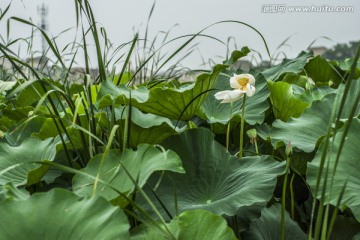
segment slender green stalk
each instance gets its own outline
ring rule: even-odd
[[[294,198],[293,183],[295,177],[295,173],[293,173],[290,181],[290,189],[291,205],[291,217],[294,221],[295,216],[294,215],[295,205]]]
[[[231,123],[231,122],[233,110],[233,104],[231,101],[230,106],[230,116],[227,128],[226,137],[226,148],[229,152],[230,137]]]
[[[320,187],[321,177],[323,174],[324,167],[325,161],[327,154],[328,151],[323,151],[321,158],[319,169],[318,171],[316,184],[315,189],[313,192],[314,199],[312,204],[311,217],[308,235],[308,240],[316,239],[318,238],[313,238],[313,225],[315,213],[317,195]],[[338,100],[336,99],[332,107],[332,111],[329,123],[327,128],[327,132],[326,136],[324,140],[324,148],[322,149],[328,149],[330,143],[330,139],[332,131],[332,123],[334,119],[335,115],[336,103]],[[320,215],[322,203],[321,198],[320,200],[318,212],[318,217],[322,219],[322,212]],[[327,174],[326,176],[324,184],[325,185],[326,184]]]
[[[257,141],[258,140],[254,139],[254,143],[257,156],[259,154],[258,150],[258,146]]]
[[[243,96],[242,111],[241,119],[240,136],[240,137],[239,156],[238,154],[240,160],[242,158],[243,150],[243,139],[244,131],[245,115],[245,107],[246,99],[246,95]]]
[[[338,198],[337,203],[335,207],[334,211],[330,220],[329,226],[326,235],[326,239],[329,240],[335,223],[340,206],[341,200],[343,199],[343,195],[345,191],[347,185],[347,181],[346,181],[343,186]],[[325,235],[323,235],[323,236],[325,240]]]
[[[227,127],[226,138],[226,147],[227,151],[229,151],[229,147],[230,135],[230,120]]]
[[[291,157],[287,156],[286,163],[286,171],[284,177],[282,192],[282,204],[281,221],[281,240],[284,240],[285,238],[285,220],[286,202],[286,195],[287,181],[289,172],[290,164],[290,158]]]
[[[326,136],[324,140],[325,144],[323,149],[324,149],[323,153],[321,157],[320,166],[318,173],[318,178],[316,184],[315,190],[312,194],[315,196],[312,209],[310,226],[308,236],[308,240],[312,240],[313,226],[312,228],[316,202],[316,197],[319,189],[322,173],[324,166],[325,161],[330,143],[330,139],[332,131],[332,123],[335,122],[335,129],[333,137],[335,140],[335,136],[339,127],[338,124],[341,117],[340,117],[343,110],[346,98],[350,89],[351,81],[353,77],[356,67],[358,61],[360,57],[360,45],[359,43],[357,51],[352,64],[351,69],[346,81],[345,86],[344,92],[341,97],[341,102],[339,106],[336,103],[340,100],[337,98],[334,102],[330,120],[328,127]],[[323,205],[323,201],[325,193],[322,193],[319,205],[318,216],[322,217]],[[320,225],[322,223],[320,220],[316,222],[316,226],[318,226],[318,230],[315,229],[314,239],[319,239],[320,233]],[[335,172],[339,154],[340,156],[342,146],[340,146],[338,150],[337,159],[336,158],[335,163],[334,174]],[[326,170],[323,191],[324,192],[326,188],[328,170],[327,172]],[[353,115],[351,114],[348,119],[348,127],[350,124]],[[347,136],[345,131],[343,134],[343,139]],[[335,117],[335,113],[338,107],[338,110],[337,117]],[[357,103],[360,98],[360,93],[357,100]]]

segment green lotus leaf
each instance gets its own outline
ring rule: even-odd
[[[59,135],[58,126],[60,129],[61,133],[64,137],[66,144],[68,150],[73,149],[80,149],[84,147],[84,141],[86,145],[88,142],[88,137],[83,132],[79,130],[70,122],[62,119],[58,119],[46,118],[39,130],[34,130],[31,136],[33,137],[37,137],[42,139],[46,139],[51,137],[55,137]],[[88,130],[88,124],[86,115],[79,115],[78,118],[81,123],[81,127]],[[60,121],[62,121],[62,123],[66,128],[67,135],[61,126]],[[58,150],[62,149],[64,147],[61,145]],[[83,134],[84,138],[81,138]]]
[[[130,128],[127,130],[130,131],[129,137],[130,147],[136,148],[136,146],[142,143],[154,144],[159,143],[166,138],[172,135],[177,133],[177,130],[171,121],[167,118],[152,114],[143,113],[135,107],[132,107],[131,112],[131,119]],[[129,123],[125,120],[128,119],[128,108],[122,107],[115,109],[115,117],[117,122],[120,126],[120,135],[125,134],[124,130],[127,126],[124,125]]]
[[[165,240],[169,239],[166,235],[158,229],[154,227],[150,226],[147,226],[143,224],[140,225],[131,230],[131,240]],[[167,227],[170,228],[169,224],[167,224]],[[164,232],[165,230],[163,226]]]
[[[34,108],[30,106],[21,107],[17,108],[11,107],[12,104],[5,107],[2,111],[2,117],[0,117],[0,130],[8,133],[6,137],[8,141],[14,143],[15,145],[21,143],[21,141],[29,137],[33,131],[37,131],[41,126],[45,118],[41,117],[36,117],[32,119],[29,119],[28,115]]]
[[[323,99],[326,95],[337,92],[337,89],[332,88],[327,86],[322,86],[318,87],[314,87],[313,89],[304,91],[299,97],[300,100],[306,102],[311,105],[313,101],[319,100]]]
[[[195,83],[181,85],[180,88],[164,87],[154,87],[149,91],[144,86],[136,90],[132,90],[124,86],[116,87],[112,82],[108,81],[102,83],[97,102],[99,108],[116,104],[128,104],[130,96],[132,105],[145,112],[154,114],[172,119],[190,120],[195,114],[208,95],[208,91],[212,88],[219,73],[227,67],[227,65],[217,65],[211,73],[206,73],[198,76]]]
[[[10,90],[15,86],[17,82],[15,81],[4,81],[0,80],[0,95],[6,95],[6,92]]]
[[[289,83],[283,82],[274,82],[268,81],[268,85],[270,92],[270,98],[272,105],[273,111],[276,118],[281,120],[285,122],[289,120],[290,117],[298,117],[302,114],[305,109],[309,107],[309,104],[300,100],[294,95],[292,87]]]
[[[360,79],[356,79],[358,80],[352,80],[349,91],[346,95],[347,97],[343,106],[343,111],[340,118],[341,118],[342,121],[346,121],[347,120],[349,115],[352,110],[352,108],[356,103],[355,117],[359,116],[360,114],[360,102],[354,102],[356,101],[356,97],[360,91]],[[340,85],[338,91],[340,96],[344,95],[344,86],[342,85]],[[340,104],[340,100],[339,98],[339,102]]]
[[[6,132],[10,127],[14,126],[17,122],[18,121],[9,118],[5,116],[1,116],[0,119],[0,130],[4,132]]]
[[[111,80],[107,80],[102,82],[100,86],[100,90],[97,96],[97,100],[96,104],[99,109],[109,106],[125,104],[129,102],[130,97],[131,95],[132,102],[143,103],[147,101],[149,97],[149,90],[145,87],[140,87],[136,90],[129,88],[124,85],[116,86]]]
[[[335,137],[335,139],[331,139],[331,150],[328,154],[324,166],[329,165],[329,171],[325,193],[326,197],[325,203],[329,203],[336,205],[339,195],[346,182],[347,183],[343,197],[340,205],[341,209],[345,209],[347,207],[351,209],[356,219],[360,222],[360,191],[359,189],[360,181],[359,177],[360,173],[360,163],[359,159],[360,153],[360,140],[359,136],[360,128],[360,120],[356,118],[353,120],[348,133],[345,139],[344,145],[336,168],[335,175],[333,176],[334,167],[337,153],[340,145],[345,126],[342,127]],[[322,143],[313,161],[308,164],[307,178],[307,182],[310,186],[312,191],[315,191],[315,188],[321,159],[324,149],[324,143]],[[316,195],[317,199],[320,197],[325,178],[325,170],[324,170],[321,177],[320,190]],[[331,191],[331,199],[328,198]]]
[[[270,131],[272,145],[276,148],[278,147],[280,143],[288,144],[290,142],[292,146],[294,146],[306,152],[312,152],[315,148],[319,139],[325,135],[331,114],[331,108],[335,99],[335,95],[331,94],[324,98],[320,101],[314,101],[311,107],[307,109],[303,113],[300,118],[292,118],[286,123],[280,120],[275,120]]]
[[[17,108],[13,108],[11,105],[7,105],[7,107],[3,109],[3,114],[7,117],[14,120],[19,121],[23,119],[28,118],[28,113],[35,109],[31,106],[26,106]]]
[[[326,96],[332,93],[337,93],[341,96],[345,94],[344,93],[345,88],[344,84],[342,84],[336,89],[332,88],[328,86],[324,86],[314,87],[314,88],[310,90],[306,90],[297,97],[301,100],[306,102],[310,104],[314,101],[323,99]],[[356,80],[352,80],[352,82],[349,91],[346,95],[347,96],[345,104],[343,106],[343,112],[341,116],[342,119],[346,121],[347,117],[348,117],[352,107],[355,102],[356,98],[356,94],[360,91],[360,80],[358,79]],[[355,112],[355,116],[356,115],[360,114],[360,103],[358,103],[357,111]]]
[[[293,84],[300,87],[305,89],[309,81],[308,77],[303,75],[290,72],[291,73],[286,73],[282,79],[282,82],[287,82],[285,83]]]
[[[133,74],[134,73],[128,72],[124,72],[120,80],[121,81],[119,81],[120,74],[115,75],[112,81],[113,81],[114,84],[117,84],[118,80],[119,82],[119,84],[126,84],[130,81],[132,80]]]
[[[223,240],[235,240],[236,238],[231,228],[228,227],[225,219],[220,216],[214,214],[210,212],[203,210],[190,210],[182,213],[177,217],[172,220],[168,226],[170,230],[173,234],[176,239],[181,240],[206,240],[210,239]],[[164,240],[168,239],[161,233],[157,229],[148,227],[141,226],[134,230],[132,234],[132,240]]]
[[[61,126],[60,123],[61,119],[58,119],[46,118],[41,126],[41,127],[38,131],[37,129],[32,132],[32,136],[42,138],[40,139],[44,139],[57,136],[59,134],[58,130],[56,126]]]
[[[292,145],[306,152],[312,152],[320,142],[318,142],[326,133],[328,124],[331,117],[331,112],[335,101],[337,101],[335,106],[338,110],[341,98],[336,99],[336,94],[328,94],[319,101],[314,101],[310,107],[304,111],[300,118],[292,118],[286,123],[280,120],[275,120],[271,129],[270,133],[272,145],[277,148],[281,143],[286,144],[290,142]],[[347,119],[352,108],[353,104],[357,104],[357,108],[355,114],[357,117],[360,113],[360,103],[355,103],[356,95],[360,89],[360,80],[353,80],[350,90],[347,95],[347,99],[344,105],[343,111],[340,117],[342,121]],[[342,97],[344,89],[343,85],[339,86],[338,95]]]
[[[241,114],[242,106],[242,100],[237,101],[232,103],[223,103],[215,98],[213,93],[208,96],[201,108],[202,112],[199,115],[210,123],[217,123],[226,124],[232,119],[236,118],[237,121],[241,121],[239,115]],[[252,125],[263,122],[265,117],[265,112],[269,107],[267,100],[269,95],[269,91],[267,87],[265,78],[259,73],[249,72],[255,76],[256,81],[255,88],[256,86],[256,91],[254,95],[246,99],[245,110],[245,121]],[[230,89],[230,85],[229,81],[230,77],[232,77],[234,73],[229,71],[224,71],[226,72],[221,73],[215,83],[214,88],[219,91],[228,90]]]
[[[60,81],[55,81],[49,78],[47,78],[45,82],[45,80],[28,80],[24,82],[20,85],[15,88],[7,97],[9,98],[9,97],[17,95],[16,98],[15,106],[19,108],[19,107],[34,106],[38,103],[41,98],[42,97],[46,94],[48,90],[52,89],[56,89],[60,90],[64,88],[63,83]],[[55,104],[55,106],[59,98],[53,98],[52,100]]]
[[[28,83],[25,82],[24,84],[17,87],[14,91],[20,91],[16,99],[16,107],[18,107],[35,106],[37,102],[38,102],[45,93],[43,88],[41,87],[41,83],[40,83],[36,81],[31,82],[33,83],[28,82]],[[32,85],[30,87],[29,83],[30,84]]]
[[[210,212],[203,210],[192,210],[181,213],[175,220],[177,223],[179,230],[178,234],[177,239],[182,240],[192,239],[196,240],[217,239],[221,240],[232,239],[236,239],[236,238],[233,232],[227,225],[226,221],[221,217]]]
[[[264,208],[259,219],[251,223],[250,229],[242,234],[242,239],[252,240],[256,240],[260,239],[267,240],[281,239],[281,204],[276,204],[268,208]],[[298,225],[297,223],[292,220],[287,212],[285,214],[285,239],[288,240],[294,240],[294,239],[298,240],[307,239],[305,234]]]
[[[120,208],[112,206],[110,203],[101,198],[96,197],[88,198],[80,198],[74,194],[66,190],[60,189],[55,189],[45,193],[36,193],[27,200],[23,201],[5,201],[0,204],[0,239],[72,239],[76,240],[81,239],[130,239],[129,226],[127,218]]]
[[[277,176],[284,173],[284,163],[277,162],[269,156],[253,157],[245,157],[240,160],[236,157],[230,155],[225,148],[214,140],[214,134],[207,129],[200,128],[187,131],[180,134],[172,136],[165,140],[162,144],[165,148],[173,150],[181,157],[186,174],[181,174],[169,172],[158,187],[155,192],[157,196],[172,215],[176,215],[176,205],[180,213],[187,210],[200,209],[204,209],[220,215],[225,214],[230,216],[235,215],[238,208],[244,206],[248,206],[256,203],[265,202],[271,199],[276,183]],[[159,177],[155,175],[149,182],[155,185]],[[176,190],[177,205],[174,201],[174,192]],[[163,209],[159,204],[157,209]],[[158,201],[154,199],[153,202],[158,204]]]
[[[342,61],[339,61],[338,64],[341,70],[342,70],[348,73],[351,69],[351,66],[354,60],[350,58],[348,58]],[[357,62],[357,68],[356,66],[354,74],[353,78],[356,79],[360,77],[360,61]]]
[[[29,138],[24,140],[21,145],[14,147],[11,146],[6,143],[0,142],[0,185],[3,185],[11,181],[16,186],[27,184],[32,184],[40,180],[46,172],[42,166],[33,162],[40,161],[53,161],[56,155],[56,145],[60,143],[59,138],[50,138],[43,141],[36,138]]]
[[[328,61],[320,56],[316,56],[316,57],[312,59],[306,64],[305,69],[307,76],[311,78],[317,85],[322,84],[327,84],[327,82],[331,81],[337,84],[338,84],[342,81],[342,77]]]
[[[229,59],[225,61],[224,60],[224,64],[229,65],[236,64],[238,60],[239,59],[243,57],[247,56],[247,54],[251,52],[249,48],[245,46],[244,48],[243,46],[241,50],[237,50],[233,51]]]
[[[274,80],[272,81],[278,80],[286,73],[299,73],[303,71],[304,65],[305,67],[307,60],[313,55],[310,53],[302,52],[294,59],[284,59],[282,63],[275,66],[267,69],[262,72],[262,73],[268,81],[269,80]]]
[[[133,179],[137,180],[137,184],[141,187],[146,183],[148,178],[156,171],[162,171],[166,170],[181,173],[185,172],[181,166],[181,161],[177,154],[170,150],[162,151],[157,147],[146,144],[140,144],[135,152],[126,148],[124,152],[117,150],[110,150],[106,156],[103,154],[99,154],[92,158],[84,169],[80,170],[87,174],[76,174],[73,179],[73,189],[75,193],[81,196],[89,196],[95,193],[109,200],[112,200],[118,197],[118,193],[102,182],[109,183],[122,193],[128,193],[133,191],[135,186],[127,174],[124,168],[129,172]],[[96,180],[86,175],[88,175],[101,179],[97,182],[96,189],[94,184]]]
[[[34,132],[38,132],[41,128],[46,119],[45,117],[37,116],[30,119],[24,119],[18,122],[17,122],[8,129],[6,134],[5,137],[8,143],[9,143],[13,146],[17,146],[21,144],[22,142],[30,137],[31,137]]]

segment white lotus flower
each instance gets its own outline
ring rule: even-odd
[[[233,102],[238,100],[245,94],[249,97],[253,96],[255,92],[255,79],[253,75],[249,74],[242,74],[238,75],[234,74],[234,76],[230,78],[230,86],[235,90],[227,90],[218,92],[214,95],[217,100],[222,100],[221,104],[222,103],[228,103]]]

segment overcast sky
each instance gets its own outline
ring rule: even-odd
[[[154,12],[150,22],[150,38],[154,37],[159,31],[167,31],[172,28],[172,37],[195,33],[213,23],[224,20],[234,20],[248,23],[260,31],[268,42],[271,54],[275,52],[278,45],[290,36],[289,47],[284,46],[282,50],[290,57],[297,55],[301,50],[305,50],[312,41],[317,40],[314,46],[325,46],[330,47],[334,44],[360,40],[360,1],[356,0],[315,0],[308,1],[280,0],[272,2],[261,0],[248,1],[237,0],[157,0]],[[153,0],[90,0],[97,22],[107,30],[108,38],[116,45],[127,42],[132,38],[137,29],[143,34]],[[43,3],[47,5],[49,12],[47,19],[51,35],[55,36],[64,30],[75,26],[75,17],[74,0],[13,0],[12,5],[6,17],[15,16],[31,20],[37,25],[41,22],[36,8]],[[238,48],[247,46],[259,52],[265,57],[266,51],[261,39],[253,30],[239,24],[227,23],[214,26],[203,32],[226,42],[229,37],[235,37]],[[216,41],[204,38],[197,39],[199,51],[186,60],[183,65],[195,68],[199,66],[201,62],[200,54],[206,59],[211,58],[218,62],[224,60],[217,56],[224,56],[227,48]],[[289,7],[294,6],[312,6],[310,5],[335,7],[340,6],[353,6],[353,12],[290,12]],[[12,39],[19,37],[26,37],[30,35],[30,28],[18,23],[12,22],[10,34]],[[60,48],[73,41],[74,37],[74,32],[68,32],[61,35],[57,42]],[[0,34],[6,39],[6,18],[0,22]],[[284,11],[275,13],[272,4],[287,4]],[[41,50],[41,40],[38,36],[34,42],[34,49]],[[3,11],[11,0],[0,0],[0,6]],[[173,46],[178,46],[186,40],[180,40]],[[321,38],[324,36],[332,40]]]

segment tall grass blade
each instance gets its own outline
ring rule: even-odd
[[[132,44],[129,51],[125,61],[124,63],[121,71],[117,82],[116,84],[117,86],[119,85],[122,78],[126,70],[127,64],[128,64],[132,53],[134,49],[136,43],[138,39],[138,34],[137,32],[132,42]]]
[[[333,108],[330,120],[330,123],[335,122],[335,130],[333,138],[335,138],[336,133],[339,128],[340,119],[345,103],[345,101],[351,86],[353,74],[355,73],[356,68],[360,55],[360,44],[359,44],[351,69],[346,82],[344,92],[342,96],[341,101],[339,106],[337,104],[339,101],[338,94],[333,107]],[[314,194],[315,196],[314,200],[310,227],[309,234],[309,239],[311,238],[312,228],[313,214],[314,212],[317,193],[320,183],[324,164],[329,146],[331,129],[331,124],[329,124],[326,136],[325,141],[323,154],[322,154],[318,176],[315,190]],[[345,129],[343,133],[340,145],[338,150],[337,155],[335,162],[335,168],[333,174],[334,175],[337,164],[343,147],[344,141],[353,118],[356,110],[357,109],[357,105],[360,100],[360,93],[358,93],[348,119],[348,123],[345,125]],[[315,239],[319,239],[320,230],[315,232]],[[337,117],[335,118],[336,107],[339,107]],[[320,210],[323,206],[323,203],[324,202],[320,201],[319,206]],[[327,177],[327,173],[326,175],[325,181],[324,185],[326,185]],[[322,192],[322,200],[324,200],[323,195],[326,193]],[[323,191],[327,190],[323,187]],[[320,228],[320,226],[317,227]]]
[[[343,198],[344,193],[347,185],[347,181],[346,181],[343,186],[337,201],[337,203],[335,207],[334,211],[330,220],[330,222],[326,235],[326,239],[330,239],[331,235],[336,219],[340,206],[341,202]],[[322,237],[324,240],[325,238],[325,232]]]
[[[10,8],[11,4],[11,2],[10,2],[7,7],[6,7],[4,11],[3,12],[0,8],[0,22],[2,19],[6,14]]]

